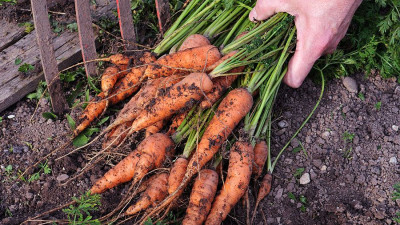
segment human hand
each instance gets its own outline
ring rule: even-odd
[[[297,89],[302,83],[310,71],[317,59],[324,54],[330,53],[334,52],[338,44],[347,31],[352,18],[357,8],[361,4],[362,0],[258,0],[255,6],[249,14],[250,21],[259,21],[264,20],[276,13],[281,12],[286,12],[295,17],[295,23],[297,30],[297,41],[295,53],[289,63],[288,71],[284,78],[284,82],[289,86]]]

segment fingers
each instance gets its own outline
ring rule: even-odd
[[[297,88],[300,87],[304,80],[307,76],[313,66],[313,65],[316,60],[317,59],[312,59],[308,57],[307,56],[307,52],[303,51],[296,51],[296,52],[291,59],[289,63],[288,70],[283,80],[285,84],[293,88]]]
[[[251,21],[259,21],[264,20],[270,17],[276,13],[279,12],[286,11],[282,8],[283,4],[278,2],[280,1],[278,0],[257,0],[256,5],[252,10],[249,15],[250,22]]]
[[[318,29],[314,29],[310,28],[310,24],[307,19],[300,17],[295,19],[296,27],[298,28],[297,37],[296,49],[295,53],[291,59],[288,66],[288,70],[283,80],[287,85],[293,88],[299,88],[307,76],[312,68],[315,62],[323,53],[326,49],[328,42],[329,44],[330,37],[323,34],[321,35]]]

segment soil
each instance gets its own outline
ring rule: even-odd
[[[399,173],[400,147],[400,86],[396,79],[383,79],[378,75],[365,76],[360,73],[353,76],[356,81],[360,93],[353,93],[346,89],[341,79],[330,80],[326,84],[325,91],[321,104],[304,128],[281,157],[273,174],[272,192],[261,202],[254,224],[395,224],[394,218],[400,206],[400,200],[392,201],[393,186],[400,181]],[[1,113],[0,132],[0,224],[19,224],[28,218],[71,201],[71,197],[77,197],[90,188],[92,184],[118,161],[116,157],[102,161],[83,175],[66,184],[69,179],[77,175],[87,164],[92,152],[101,148],[101,143],[96,143],[89,148],[58,160],[53,155],[47,161],[52,173],[46,174],[37,166],[29,170],[24,176],[27,180],[34,173],[39,172],[39,179],[30,182],[16,179],[19,174],[44,156],[68,141],[70,130],[67,120],[63,117],[56,120],[46,119],[41,114],[50,111],[50,103],[44,98],[38,102],[26,98]],[[285,86],[281,88],[274,108],[276,120],[273,125],[272,154],[274,158],[312,110],[321,90],[319,83],[308,80],[298,89],[292,89]],[[104,215],[115,207],[129,187],[129,183],[115,188],[102,194],[102,204],[97,212],[91,213],[95,218]],[[15,7],[0,7],[2,18],[24,22],[30,20],[30,12],[20,10]],[[224,224],[246,224],[246,210],[241,201],[230,214]],[[119,151],[125,153],[136,146],[143,136],[138,135],[130,138],[128,144]],[[56,11],[62,7],[73,16],[74,10],[71,4],[61,5],[63,1],[51,1],[55,3],[50,9]],[[252,211],[257,188],[257,181],[252,181],[249,195]],[[63,212],[59,211],[40,219],[53,220],[67,218]],[[60,156],[74,149],[68,146],[64,151],[56,153]],[[76,119],[79,114],[79,108],[70,114]],[[67,16],[61,22],[70,23],[71,18]],[[182,217],[182,210],[177,210],[176,217]],[[18,1],[27,5],[30,1]]]
[[[400,181],[398,164],[400,144],[399,118],[400,102],[400,86],[395,79],[384,80],[379,76],[370,76],[366,79],[362,74],[354,76],[365,99],[361,100],[358,94],[348,92],[340,79],[328,81],[322,102],[314,115],[283,155],[275,168],[272,192],[260,205],[255,224],[394,224],[393,218],[399,209],[400,202],[392,201],[393,185]],[[50,110],[49,102],[45,99],[41,100],[34,114],[36,103],[27,98],[0,114],[3,118],[0,137],[1,195],[0,212],[1,224],[18,224],[28,217],[64,204],[70,201],[72,196],[78,196],[90,187],[92,183],[110,168],[111,162],[99,165],[82,176],[64,186],[60,185],[67,179],[77,174],[87,163],[87,154],[75,153],[58,161],[51,156],[47,163],[52,170],[48,175],[41,173],[39,180],[28,182],[15,180],[15,176],[40,158],[67,141],[69,129],[66,119],[56,121],[44,119],[41,114]],[[300,89],[291,89],[285,86],[281,88],[275,108],[277,119],[274,125],[272,153],[275,157],[277,152],[290,138],[312,109],[320,93],[320,85],[308,79]],[[92,215],[103,215],[115,206],[129,185],[122,185],[103,194],[100,210]],[[224,224],[243,224],[245,220],[243,204],[238,204]],[[310,176],[310,183],[300,185],[299,178],[306,173]],[[62,212],[57,212],[44,219],[66,218]],[[252,206],[257,185],[255,181],[250,192],[250,199]],[[126,150],[137,145],[134,136]],[[344,134],[354,135],[350,140],[344,141]],[[297,177],[293,176],[300,167],[304,169]],[[12,165],[12,171],[8,173],[4,170],[8,165]],[[100,147],[96,145],[82,153],[86,153]],[[375,105],[381,101],[381,108]],[[39,171],[31,170],[28,174]],[[305,199],[304,204],[298,199]],[[72,151],[70,146],[66,151]]]

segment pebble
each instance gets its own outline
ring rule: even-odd
[[[343,80],[343,84],[348,91],[353,93],[357,93],[358,91],[358,86],[356,80],[350,77],[345,77]]]
[[[311,179],[310,178],[310,174],[308,173],[304,173],[301,177],[299,181],[300,183],[300,184],[304,185],[310,183]]]
[[[33,198],[33,194],[29,192],[26,193],[26,198],[28,199],[32,199]]]
[[[397,158],[395,157],[391,157],[389,161],[389,162],[393,164],[397,164]]]
[[[328,140],[331,133],[328,131],[326,131],[322,133],[322,138],[326,140]]]
[[[319,159],[314,159],[312,162],[312,163],[315,167],[320,168],[322,164],[322,161]]]
[[[282,188],[278,189],[278,190],[275,196],[276,199],[280,199],[282,197],[283,193],[283,188]]]
[[[288,122],[284,120],[283,120],[279,122],[278,125],[280,128],[284,128],[288,127]]]
[[[394,93],[396,94],[400,94],[400,86],[397,86],[395,89]]]
[[[321,169],[319,170],[324,171],[328,170],[327,169],[327,166],[326,165],[322,165]]]
[[[10,115],[6,118],[11,119],[15,118],[15,115]]]
[[[62,174],[58,176],[57,176],[56,180],[57,178],[57,181],[61,182],[69,178],[70,177],[66,174]]]
[[[392,129],[397,132],[399,130],[399,126],[395,125],[392,125]]]

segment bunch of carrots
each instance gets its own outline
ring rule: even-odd
[[[73,132],[75,138],[106,111],[109,106],[130,98],[112,123],[106,128],[92,142],[104,136],[101,154],[118,150],[133,133],[144,132],[146,137],[138,146],[94,184],[90,190],[92,194],[100,194],[122,183],[131,182],[129,190],[118,206],[100,220],[110,222],[118,220],[136,218],[141,225],[150,218],[161,219],[178,201],[188,186],[193,184],[183,224],[221,224],[241,198],[246,198],[251,178],[260,184],[255,207],[251,222],[256,214],[258,204],[271,190],[272,172],[278,158],[272,163],[270,150],[272,108],[280,85],[287,68],[287,60],[294,46],[295,29],[291,17],[280,12],[263,23],[253,24],[246,19],[254,2],[235,2],[227,6],[226,1],[214,0],[192,0],[164,35],[163,39],[152,52],[144,52],[138,56],[113,55],[106,59],[113,65],[104,70],[101,79],[101,93],[89,103],[79,119],[79,124]],[[223,155],[228,161],[228,169],[224,180],[222,171]],[[132,199],[140,194],[139,198],[132,204]]]

